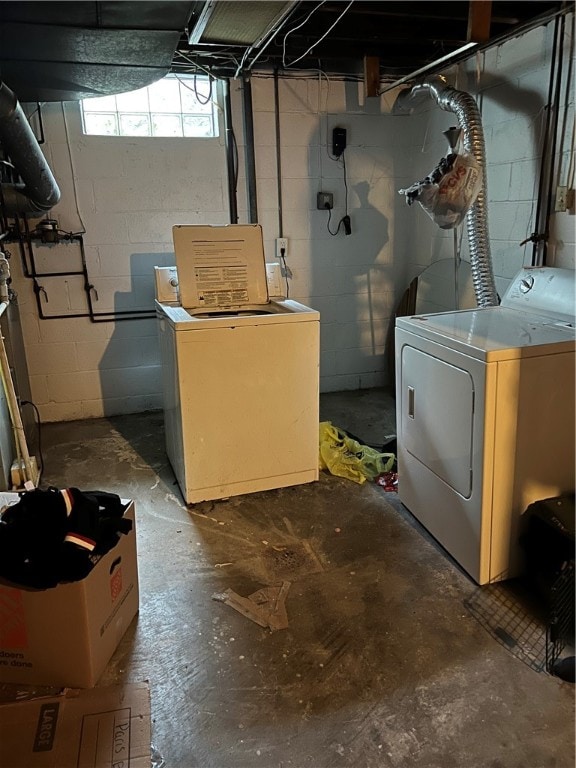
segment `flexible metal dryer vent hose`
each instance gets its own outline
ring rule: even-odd
[[[466,218],[472,278],[477,302],[480,307],[494,306],[499,303],[495,283],[491,258],[487,216],[487,179],[484,136],[479,109],[474,99],[470,94],[452,88],[442,76],[432,77],[401,92],[398,97],[394,108],[396,112],[411,111],[411,104],[422,95],[431,95],[441,108],[456,115],[463,132],[463,144],[466,151],[472,154],[480,166],[482,174],[482,188],[472,208],[468,211]]]

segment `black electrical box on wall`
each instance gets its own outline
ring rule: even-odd
[[[332,154],[336,157],[340,157],[344,151],[346,147],[346,129],[337,127],[333,129],[332,140]]]

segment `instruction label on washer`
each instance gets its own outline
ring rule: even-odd
[[[203,304],[208,307],[215,307],[239,304],[248,302],[248,273],[247,264],[234,266],[216,267],[207,266],[196,267],[195,272],[199,304]]]
[[[268,304],[268,293],[261,227],[257,225],[229,225],[224,227],[188,226],[173,227],[173,232],[182,304],[188,309],[201,308],[234,308],[249,304]]]

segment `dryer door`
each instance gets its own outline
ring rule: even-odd
[[[472,491],[472,458],[473,436],[474,384],[469,372],[435,356],[406,345],[402,347],[401,374],[401,431],[404,447],[408,452],[464,498],[469,498]]]

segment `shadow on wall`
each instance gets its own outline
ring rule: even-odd
[[[171,266],[174,262],[174,254],[161,252],[131,253],[129,275],[116,278],[118,287],[125,290],[116,290],[113,295],[113,306],[102,308],[117,315],[113,333],[109,339],[99,364],[99,371],[103,404],[103,416],[108,417],[157,410],[162,408],[161,391],[161,366],[154,303],[155,295],[154,266]]]
[[[541,147],[546,117],[544,99],[539,91],[519,86],[517,82],[495,75],[482,73],[481,90],[476,98],[482,109],[488,176],[487,198],[488,206],[488,230],[491,237],[492,260],[496,274],[513,276],[523,263],[530,263],[530,257],[526,252],[534,247],[529,243],[521,249],[517,243],[536,229],[537,225],[533,219],[536,208],[535,202],[525,224],[525,235],[517,237],[511,232],[515,219],[491,227],[491,217],[496,211],[489,208],[497,202],[535,201],[541,161]],[[426,101],[427,128],[433,125],[435,134],[441,131],[441,123],[446,121],[446,127],[455,124],[456,115],[442,111],[430,96]],[[431,242],[430,263],[447,254],[445,237],[435,237]],[[418,239],[419,229],[416,225],[406,230],[412,247],[426,250],[429,244]],[[461,226],[462,258],[469,260],[467,225],[465,221]],[[469,72],[469,82],[458,83],[458,90],[473,93],[476,86],[473,73]],[[510,142],[510,126],[517,126],[518,142]],[[414,216],[420,216],[424,213],[417,204],[410,209]],[[407,120],[416,120],[424,117],[416,109]],[[409,181],[424,177],[425,173],[416,173]],[[497,185],[491,183],[491,168],[494,174],[492,178],[499,180]],[[507,286],[499,284],[500,293]],[[510,171],[505,179],[506,167]],[[528,138],[522,138],[525,131]],[[507,234],[506,225],[510,230]]]
[[[510,81],[502,78],[484,74],[482,81],[482,100],[491,102],[506,109],[512,118],[523,115],[530,121],[530,128],[532,135],[532,155],[527,154],[530,147],[526,147],[525,157],[534,161],[535,180],[538,178],[539,168],[541,157],[541,146],[544,135],[544,126],[546,117],[545,102],[540,92],[531,89],[518,87],[517,81]],[[506,140],[499,144],[498,129],[498,123],[494,123],[491,130],[491,138],[495,145],[488,147],[488,137],[485,136],[487,147],[487,162],[512,162],[518,158],[509,155],[509,142],[507,133]]]
[[[388,301],[386,297],[392,282],[391,266],[376,263],[382,248],[389,242],[388,218],[369,201],[371,187],[368,181],[361,181],[351,186],[358,197],[361,221],[366,230],[364,234],[364,242],[361,248],[360,260],[365,266],[366,283],[364,287],[359,280],[356,288],[361,290],[365,287],[365,293],[357,293],[357,324],[360,324],[359,335],[359,347],[366,352],[370,349],[373,358],[380,358],[380,364],[374,370],[381,370],[383,351],[385,328],[389,311]],[[358,275],[363,275],[362,270]],[[352,254],[354,259],[355,250]]]
[[[539,228],[535,218],[542,156],[546,117],[545,101],[541,92],[519,86],[518,81],[484,73],[481,80],[482,91],[480,95],[483,102],[483,122],[488,123],[489,117],[488,103],[505,109],[508,119],[484,125],[488,179],[488,204],[502,200],[533,200],[530,220],[525,221],[525,238]],[[508,278],[513,277],[523,264],[531,264],[532,250],[539,247],[529,242],[516,252],[523,257],[507,267],[506,256],[510,257],[510,251],[505,247],[504,254],[497,255],[498,241],[492,237],[492,260],[497,272]],[[498,166],[507,163],[512,164],[507,188],[502,190],[492,189],[490,183],[490,165]],[[525,127],[518,125],[519,143],[517,147],[510,147],[509,121],[522,116],[529,122],[528,130],[531,135],[531,144],[520,139]],[[532,180],[523,168],[523,160],[532,163]],[[501,294],[506,286],[501,283],[498,287]],[[488,210],[488,229],[490,233],[490,214]],[[519,146],[521,150],[521,157],[517,155]],[[546,168],[542,177],[546,179]]]
[[[387,293],[391,278],[389,265],[379,265],[377,261],[382,249],[388,241],[388,218],[369,201],[371,185],[365,180],[351,186],[358,200],[350,206],[352,235],[345,235],[343,225],[335,236],[321,239],[323,253],[312,253],[311,297],[321,297],[319,307],[324,307],[321,337],[321,391],[368,388],[384,381],[384,361],[385,325],[388,314]],[[332,218],[331,233],[336,232],[338,219]]]
[[[377,98],[364,97],[363,101],[360,100],[361,89],[356,81],[348,81],[344,83],[345,93],[345,113],[361,113],[365,115],[375,115],[379,116],[383,114],[381,99]],[[383,100],[387,100],[386,95]]]
[[[519,87],[517,81],[508,80],[500,76],[495,76],[485,73],[482,77],[482,91],[481,96],[483,100],[487,100],[506,109],[512,117],[522,114],[528,118],[532,118],[531,126],[533,137],[534,160],[538,161],[540,156],[539,148],[542,137],[542,129],[545,116],[544,112],[545,102],[540,92],[531,89]],[[539,116],[542,120],[536,120]]]
[[[138,319],[117,320],[99,366],[104,415],[129,446],[119,444],[118,463],[127,462],[133,469],[151,473],[151,487],[161,484],[168,493],[178,493],[175,478],[165,453],[164,426],[161,391],[162,381],[159,344],[154,306],[155,292],[154,266],[172,266],[175,262],[174,252],[148,252],[130,254],[130,276],[118,279],[118,284],[126,289],[114,291],[113,310],[123,317],[120,313],[143,312],[141,316],[133,316]],[[133,497],[139,481],[136,479],[134,489],[126,488],[127,495]],[[142,419],[135,418],[134,414],[142,414]]]

